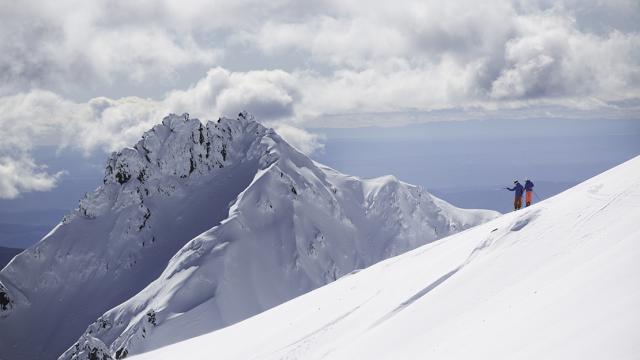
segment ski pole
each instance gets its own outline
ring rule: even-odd
[[[533,191],[534,196],[535,196],[538,201],[542,201],[539,197],[535,191]]]

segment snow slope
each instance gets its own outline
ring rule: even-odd
[[[405,184],[390,176],[369,180],[346,176],[312,161],[273,134],[262,141],[274,162],[258,171],[252,182],[239,196],[231,208],[229,217],[220,224],[186,244],[171,260],[159,278],[130,300],[102,315],[64,355],[62,359],[82,358],[96,349],[120,357],[146,351],[208,332],[244,319],[335,280],[343,275],[449,234],[485,221],[496,216],[495,212],[457,209],[414,186]],[[181,332],[171,331],[173,324],[184,324]]]
[[[321,359],[640,359],[640,156],[548,200],[387,260],[227,328],[134,357],[138,359]],[[190,325],[176,323],[169,332],[183,332]]]
[[[52,359],[69,349],[62,358],[121,357],[161,346],[234,323],[325,284],[349,272],[498,216],[492,211],[458,209],[413,186],[401,182],[391,176],[366,181],[347,176],[309,160],[274,133],[243,113],[236,119],[223,119],[205,124],[186,115],[170,115],[143,136],[135,146],[113,154],[108,161],[103,185],[81,200],[78,208],[35,245],[22,253],[0,272],[0,329],[0,359]],[[168,323],[192,323],[188,331],[167,336]]]
[[[98,315],[127,299],[146,286],[161,273],[169,259],[189,240],[223,220],[228,215],[228,204],[250,183],[261,160],[260,134],[264,135],[268,130],[250,119],[224,119],[204,125],[186,115],[171,115],[145,134],[135,146],[112,154],[107,163],[103,185],[80,200],[79,206],[38,243],[18,256],[0,272],[0,292],[10,303],[0,311],[0,329],[11,329],[0,336],[0,359],[53,359],[66,349]]]

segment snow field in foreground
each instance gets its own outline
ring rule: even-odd
[[[523,210],[505,215],[495,220],[387,260],[229,327],[141,355],[134,359],[208,359],[212,357],[227,359],[415,359],[428,357],[438,359],[640,359],[640,225],[640,156],[556,196]]]

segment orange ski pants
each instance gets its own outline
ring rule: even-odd
[[[533,195],[533,191],[527,191],[526,194],[526,206],[530,206],[532,202]]]

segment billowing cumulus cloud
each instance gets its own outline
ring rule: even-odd
[[[300,151],[306,154],[312,154],[316,152],[324,150],[323,136],[306,131],[284,123],[277,123],[273,126],[277,133],[281,136],[289,143]]]
[[[0,30],[0,95],[41,88],[60,93],[69,88],[96,90],[100,84],[112,84],[128,95],[127,85],[149,82],[170,87],[172,82],[157,79],[180,78],[187,68],[197,65],[199,69],[219,65],[235,73],[246,72],[259,77],[253,70],[282,68],[292,76],[310,72],[318,82],[345,84],[355,90],[373,86],[399,88],[409,75],[427,86],[409,90],[416,100],[409,105],[405,95],[376,98],[378,111],[466,106],[471,102],[534,99],[589,96],[611,101],[638,96],[640,27],[634,19],[640,18],[640,4],[634,0],[597,1],[489,0],[480,5],[468,0],[442,2],[433,0],[371,1],[287,1],[267,2],[254,0],[232,1],[98,1],[94,2],[60,1],[54,5],[28,0],[7,6],[0,16],[3,26]],[[358,112],[357,99],[346,112]],[[269,109],[278,98],[261,105]],[[245,94],[256,102],[255,94]],[[242,105],[228,102],[230,108]],[[406,100],[397,105],[397,97]]]
[[[31,148],[43,144],[69,147],[84,152],[113,150],[133,143],[145,131],[168,113],[188,112],[195,117],[210,119],[247,110],[278,130],[299,149],[308,153],[322,149],[322,139],[302,129],[313,126],[390,126],[420,121],[498,117],[512,118],[549,116],[637,118],[640,106],[640,4],[634,0],[591,1],[491,0],[480,4],[469,0],[333,1],[224,1],[185,0],[144,1],[104,0],[85,2],[66,0],[51,2],[30,0],[2,3],[0,35],[0,156],[4,182],[0,186],[0,197],[12,197],[24,191],[51,189],[59,176],[32,161]],[[147,83],[145,95],[136,92]]]
[[[547,6],[533,2],[490,1],[478,7],[463,1],[442,3],[433,1],[403,2],[407,6],[373,1],[362,9],[349,2],[343,7],[348,16],[335,17],[319,16],[307,22],[269,22],[247,39],[270,54],[289,51],[304,51],[314,60],[331,64],[337,68],[333,73],[318,80],[342,93],[321,106],[330,111],[357,112],[363,105],[367,110],[382,111],[410,109],[428,110],[459,107],[484,101],[489,106],[499,106],[502,100],[509,107],[511,100],[555,101],[565,98],[568,106],[577,97],[593,97],[607,101],[636,97],[640,92],[637,79],[640,68],[640,35],[637,31],[623,32],[610,23],[609,31],[592,32],[581,29],[577,16],[582,10],[573,11],[565,5]],[[629,3],[629,11],[640,15],[640,5]]]
[[[134,82],[148,81],[152,76],[173,77],[177,69],[192,64],[212,65],[220,54],[216,48],[205,47],[198,44],[192,31],[175,26],[169,20],[169,16],[154,6],[153,2],[135,4],[131,2],[113,1],[84,2],[80,1],[59,1],[52,3],[41,1],[28,0],[19,2],[3,1],[0,21],[3,25],[0,31],[0,95],[27,90],[34,87],[63,91],[74,89],[90,88],[94,82],[110,82],[119,78]]]
[[[263,120],[285,119],[294,116],[294,105],[299,103],[301,97],[298,80],[294,75],[280,70],[264,71],[233,72],[218,67],[209,70],[205,77],[187,90],[178,90],[168,93],[164,101],[171,111],[182,111],[191,113],[201,117],[214,117],[219,114],[236,114],[244,110],[249,110]]]
[[[189,89],[169,92],[163,99],[157,100],[134,97],[115,99],[104,97],[93,98],[86,102],[74,102],[48,91],[36,90],[0,98],[0,177],[0,198],[13,198],[21,192],[50,190],[62,174],[49,174],[45,167],[34,163],[29,154],[34,147],[42,145],[55,145],[87,153],[98,150],[108,152],[132,145],[147,130],[161,121],[166,114],[187,112],[203,120],[214,119],[221,115],[232,117],[241,111],[247,110],[269,125],[282,128],[283,136],[303,152],[311,153],[322,147],[319,136],[280,122],[295,115],[293,105],[299,96],[293,76],[281,71],[260,71],[244,73],[233,73],[220,68],[214,68],[209,71],[206,77]]]
[[[58,180],[63,174],[63,172],[52,174],[47,173],[42,166],[38,166],[28,157],[15,158],[7,157],[0,157],[0,198],[16,198],[21,192],[40,191],[45,191],[50,190],[55,187]]]

